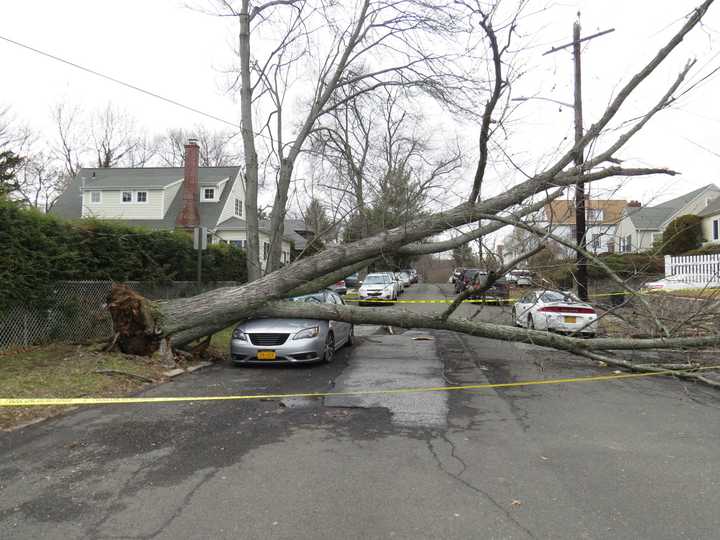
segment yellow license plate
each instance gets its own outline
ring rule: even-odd
[[[565,316],[564,318],[564,322],[570,324],[575,324],[577,321],[577,317],[573,316]]]
[[[274,351],[258,351],[257,356],[258,360],[273,360],[277,358],[276,352]]]

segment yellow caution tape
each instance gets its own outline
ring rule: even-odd
[[[155,397],[81,398],[0,398],[0,407],[59,406],[97,405],[122,404],[148,404],[221,401],[258,400],[344,396],[357,396],[462,391],[499,388],[508,388],[539,385],[549,385],[607,381],[684,373],[690,371],[665,370],[656,372],[644,373],[634,373],[538,380],[504,383],[493,383],[453,386],[344,391],[336,392],[315,392],[276,394],[242,395],[208,396]],[[720,366],[698,368],[693,371],[720,369]]]

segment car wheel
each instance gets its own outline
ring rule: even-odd
[[[326,363],[330,363],[334,360],[335,356],[335,346],[334,337],[332,333],[328,333],[325,343],[324,348],[323,354],[322,361]]]
[[[535,324],[532,315],[529,315],[528,318],[528,323],[527,328],[530,329],[534,330],[535,328]]]
[[[345,345],[349,347],[353,346],[354,342],[354,325],[351,325],[347,340],[345,344]]]

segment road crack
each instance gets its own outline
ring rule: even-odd
[[[533,533],[516,519],[512,514],[487,492],[461,477],[467,471],[467,464],[457,453],[456,445],[449,439],[445,433],[434,433],[428,432],[425,439],[428,450],[436,462],[438,469],[445,474],[475,493],[481,495],[485,498],[506,517],[506,519],[523,532],[530,538],[536,539]],[[453,459],[460,464],[461,470],[457,473],[451,472],[434,447],[433,442],[434,435],[438,435],[450,448],[450,454]]]

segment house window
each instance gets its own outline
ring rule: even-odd
[[[243,204],[242,200],[236,198],[235,201],[235,215],[241,217],[242,215]]]
[[[122,192],[122,199],[121,199],[123,203],[128,203],[132,202],[132,193],[130,192]]]
[[[596,252],[600,249],[601,241],[601,234],[593,234],[592,236],[591,245],[591,249],[595,252]]]
[[[630,235],[628,235],[625,240],[625,244],[624,249],[625,252],[631,252],[632,250],[632,236]]]
[[[239,248],[243,248],[242,241],[240,240],[231,240],[229,243],[234,246]]]
[[[101,192],[99,191],[94,191],[90,192],[90,202],[93,203],[100,203],[101,201]]]
[[[263,259],[268,259],[269,253],[270,244],[267,242],[263,242]]]
[[[603,210],[596,208],[587,208],[586,211],[586,220],[591,221],[598,222],[603,220]]]
[[[204,188],[203,191],[203,200],[211,200],[209,201],[215,200],[215,188]]]
[[[713,240],[717,240],[720,239],[720,220],[715,219],[717,220],[713,220]]]
[[[147,202],[147,192],[145,191],[140,191],[136,192],[136,202],[140,203],[144,203]]]
[[[615,243],[614,239],[610,239],[607,243],[607,252],[611,254],[615,252]]]

